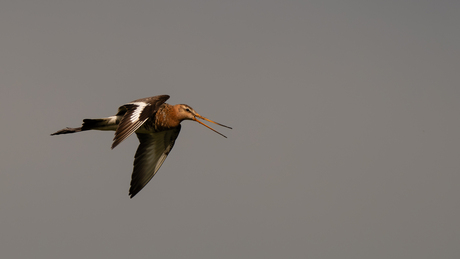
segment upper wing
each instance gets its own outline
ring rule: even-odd
[[[140,127],[142,126],[144,122],[156,113],[158,109],[169,97],[168,95],[161,95],[147,98],[139,99],[124,105],[119,108],[119,114],[124,113],[123,117],[120,122],[115,133],[112,146],[111,148],[113,149],[125,139],[128,137]]]
[[[135,155],[134,166],[129,194],[131,198],[133,197],[149,182],[159,169],[173,147],[180,131],[181,125],[171,130],[159,132],[151,134],[136,134],[139,139],[140,143]]]

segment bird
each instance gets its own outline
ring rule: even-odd
[[[232,128],[203,117],[187,104],[181,104],[171,105],[165,102],[170,98],[169,94],[138,99],[120,106],[116,115],[104,118],[94,119],[84,119],[81,127],[75,128],[67,127],[51,134],[51,136],[92,130],[115,131],[111,149],[113,149],[132,134],[135,133],[140,143],[134,157],[133,169],[129,193],[131,199],[142,190],[157,172],[171,151],[180,132],[181,128],[181,122],[185,120],[190,120],[195,121],[201,124],[226,138],[226,136],[202,122],[197,118],[231,129]]]

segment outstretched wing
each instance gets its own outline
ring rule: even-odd
[[[159,107],[168,99],[169,99],[169,95],[160,95],[158,96],[150,97],[136,100],[132,102],[128,103],[124,105],[119,108],[119,113],[125,112],[118,126],[113,140],[112,149],[114,148],[133,133],[147,121],[151,117],[157,112]]]
[[[131,198],[135,196],[152,178],[157,172],[172,149],[179,134],[181,127],[179,124],[179,126],[170,130],[149,134],[136,134],[140,142],[140,143],[135,155],[134,166],[129,194]]]

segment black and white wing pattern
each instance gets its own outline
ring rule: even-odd
[[[170,130],[147,134],[142,134],[136,133],[140,143],[135,155],[134,166],[129,194],[132,199],[148,182],[149,182],[159,169],[172,149],[179,134],[181,127],[179,124],[179,126]]]
[[[116,130],[114,139],[113,140],[112,149],[114,148],[138,129],[150,118],[155,115],[161,105],[168,99],[169,99],[169,95],[160,95],[158,96],[150,97],[136,100],[132,102],[126,104],[120,107],[118,114],[124,113],[123,117],[120,122]]]

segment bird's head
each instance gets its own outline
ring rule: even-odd
[[[178,104],[177,107],[178,114],[178,118],[180,121],[185,120],[192,120],[197,122],[212,130],[217,133],[226,138],[226,136],[215,130],[197,119],[198,118],[227,128],[232,129],[231,127],[215,122],[204,117],[198,114],[194,109],[189,106],[185,104]]]

